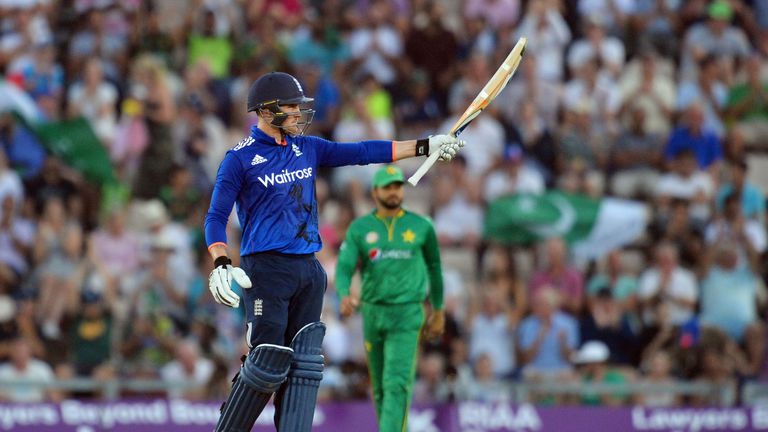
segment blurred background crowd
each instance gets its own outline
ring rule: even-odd
[[[255,124],[244,110],[249,83],[266,71],[279,70],[295,74],[314,101],[315,118],[308,133],[339,141],[416,138],[447,131],[521,36],[529,38],[524,60],[503,94],[461,136],[469,143],[457,161],[436,167],[417,188],[407,188],[406,207],[433,217],[441,246],[446,284],[447,333],[438,341],[423,341],[414,401],[505,400],[512,397],[509,382],[711,382],[723,390],[710,397],[680,397],[667,392],[576,396],[532,395],[538,403],[682,405],[738,404],[740,384],[766,379],[766,187],[768,180],[768,0],[0,0],[0,109],[0,379],[147,379],[197,384],[167,395],[200,400],[222,400],[245,347],[242,311],[216,305],[206,289],[211,265],[201,230],[219,161]],[[532,244],[501,244],[483,235],[487,204],[508,194],[541,194],[554,190],[595,198],[617,197],[645,202],[650,213],[641,239],[589,262],[574,260],[567,241],[555,236]],[[330,277],[323,318],[329,328],[324,344],[327,366],[320,397],[325,400],[365,399],[368,391],[360,317],[340,320],[333,282],[336,256],[350,220],[374,208],[369,194],[372,166],[322,170],[316,182],[324,248],[318,255]],[[4,384],[0,398],[11,401],[36,401],[68,397],[104,397],[95,391],[64,392]],[[98,145],[71,152],[81,143],[61,126],[76,124]],[[229,230],[231,256],[237,255],[239,231],[235,217]],[[86,174],[96,167],[107,170],[109,181]],[[402,164],[412,173],[420,160]]]

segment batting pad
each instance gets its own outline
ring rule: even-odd
[[[318,388],[323,375],[324,361],[322,354],[322,343],[326,329],[325,325],[321,322],[313,322],[300,329],[291,342],[291,347],[294,351],[293,359],[287,381],[284,385],[277,425],[279,432],[311,432]]]
[[[268,344],[262,344],[254,348],[244,360],[240,370],[233,380],[233,387],[226,402],[222,405],[221,414],[215,430],[217,432],[249,432],[274,392],[278,390],[287,377],[293,355],[293,350],[287,347]]]

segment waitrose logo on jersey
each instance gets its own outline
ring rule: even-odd
[[[293,171],[283,170],[278,173],[273,173],[258,177],[258,180],[263,184],[265,188],[277,184],[281,184],[290,183],[307,178],[311,178],[313,174],[313,168],[309,167]]]

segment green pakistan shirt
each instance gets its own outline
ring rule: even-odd
[[[341,298],[348,296],[351,278],[359,261],[362,277],[361,301],[368,303],[398,304],[424,301],[426,293],[427,281],[429,280],[429,299],[433,309],[443,309],[443,283],[439,251],[435,231],[429,219],[402,209],[397,216],[389,218],[380,217],[375,211],[352,222],[348,230],[339,255],[336,274],[336,289]]]

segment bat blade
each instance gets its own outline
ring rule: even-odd
[[[507,84],[514,74],[520,63],[527,43],[527,38],[521,37],[500,66],[469,106],[454,124],[448,133],[456,137],[494,100]],[[417,170],[408,180],[411,185],[416,186],[420,180],[439,158],[439,153],[435,153],[427,158]]]

